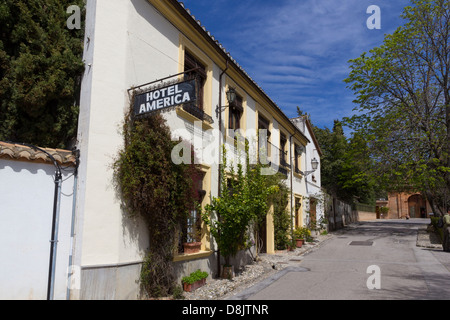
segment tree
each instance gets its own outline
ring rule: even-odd
[[[449,77],[450,67],[450,2],[446,0],[412,0],[412,5],[405,8],[402,17],[407,22],[391,35],[386,35],[382,46],[373,49],[350,61],[351,72],[346,81],[355,93],[358,114],[345,120],[347,124],[360,133],[367,141],[370,148],[371,155],[377,164],[375,174],[383,177],[388,189],[402,189],[409,188],[424,192],[431,203],[439,204],[444,208],[449,205],[450,171],[450,85]]]
[[[244,248],[251,225],[258,226],[262,219],[267,214],[269,205],[269,196],[278,190],[276,185],[272,184],[272,176],[261,175],[261,165],[257,165],[253,167],[249,165],[248,146],[246,149],[246,161],[245,165],[240,162],[237,163],[236,168],[231,164],[227,166],[227,159],[225,146],[223,146],[221,173],[221,193],[219,197],[213,197],[211,203],[205,206],[205,210],[202,214],[202,220],[210,227],[210,231],[216,241],[221,254],[224,258],[226,267],[230,265],[230,259],[236,255],[241,248]],[[216,213],[217,219],[212,218]]]
[[[30,143],[43,146],[68,148],[76,136],[79,105],[79,95],[81,78],[84,67],[82,60],[84,28],[68,30],[66,23],[69,16],[66,11],[71,4],[84,8],[84,1],[80,0],[5,0],[0,3],[0,140],[5,140]]]
[[[321,160],[321,183],[328,193],[342,200],[349,202],[357,201],[362,203],[371,204],[375,202],[376,191],[378,187],[377,182],[372,175],[370,169],[374,163],[369,156],[365,142],[360,134],[353,134],[349,140],[345,135],[342,121],[335,119],[332,131],[325,127],[324,129],[313,126],[314,133],[318,141],[323,153]]]

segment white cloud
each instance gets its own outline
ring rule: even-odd
[[[193,12],[222,44],[245,70],[285,112],[289,116],[295,116],[297,106],[310,113],[319,126],[332,125],[333,120],[351,115],[353,93],[345,88],[343,81],[348,75],[348,60],[357,57],[363,52],[381,44],[383,39],[383,34],[392,32],[404,5],[408,4],[408,0],[376,0],[377,4],[370,0],[280,0],[276,1],[260,0],[214,0],[187,0],[187,8],[191,5],[199,9],[204,8],[206,12],[198,13]],[[371,31],[366,28],[366,21],[369,16],[366,12],[367,7],[372,4],[380,5],[382,20],[382,30]]]

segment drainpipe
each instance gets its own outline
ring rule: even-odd
[[[291,239],[294,240],[293,217],[293,172],[293,167],[292,144],[292,140],[293,134],[291,134],[289,138],[290,143],[289,143],[290,163],[290,170],[291,174],[290,180],[291,198],[290,205],[291,225]]]
[[[78,150],[73,151],[76,157],[76,164],[74,173],[73,196],[72,210],[71,227],[70,243],[69,254],[69,258],[68,269],[69,267],[66,297],[66,300],[70,300],[71,280],[73,273],[72,263],[73,263],[74,230],[75,222],[75,213],[76,203],[77,189],[78,173],[79,159],[80,151]]]
[[[21,143],[24,145],[44,153],[51,159],[56,169],[55,176],[54,202],[53,205],[52,230],[50,244],[49,270],[48,277],[47,300],[53,300],[54,292],[56,258],[57,244],[58,240],[59,218],[61,191],[62,175],[61,168],[55,159],[51,154],[44,150],[33,145],[25,143]]]
[[[228,58],[226,61],[226,67],[221,73],[219,77],[219,98],[218,111],[219,133],[219,149],[218,156],[219,154],[218,171],[218,195],[220,198],[221,192],[221,161],[222,139],[222,77],[228,69]],[[217,272],[219,278],[220,276],[220,251],[218,247],[217,254]],[[220,213],[218,212],[217,212],[217,218],[219,221],[220,217]]]
[[[55,181],[54,204],[53,209],[52,228],[50,253],[49,270],[48,285],[47,300],[53,300],[54,292],[55,277],[56,259],[57,248],[59,225],[60,199],[61,197],[61,187],[62,177],[61,172],[59,167],[55,175]]]

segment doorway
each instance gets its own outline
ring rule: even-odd
[[[258,248],[260,253],[266,253],[267,251],[267,216],[265,216],[263,220],[260,224],[258,230],[257,248]]]
[[[310,198],[310,221],[311,227],[316,228],[317,221],[316,216],[316,210],[317,200],[314,198]]]
[[[408,199],[408,210],[410,218],[425,218],[426,216],[425,212],[426,208],[426,204],[424,199],[422,195],[418,194],[417,194],[410,196]]]

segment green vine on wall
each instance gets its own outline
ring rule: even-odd
[[[221,177],[221,195],[218,197],[213,197],[211,203],[205,206],[205,210],[202,215],[203,221],[210,227],[210,231],[216,241],[226,266],[230,266],[230,259],[236,255],[239,251],[246,247],[248,232],[253,228],[256,238],[259,232],[258,228],[264,220],[267,214],[273,195],[280,191],[277,175],[265,175],[261,174],[261,163],[254,166],[249,164],[248,144],[245,148],[246,163],[237,162],[236,167],[232,164],[227,164],[226,148],[223,146],[222,156]],[[214,213],[218,215],[218,219],[213,220]]]
[[[194,206],[193,199],[197,198],[196,191],[193,187],[193,178],[198,172],[194,165],[182,164],[174,164],[171,158],[172,149],[180,141],[172,141],[170,131],[164,119],[159,113],[139,119],[133,117],[130,107],[130,113],[126,115],[123,127],[124,145],[113,165],[115,182],[116,187],[121,197],[124,211],[129,215],[143,217],[147,225],[149,237],[149,249],[143,264],[141,274],[141,286],[145,293],[153,297],[165,296],[171,294],[175,287],[175,279],[172,260],[177,248],[177,242],[180,236],[182,226],[185,225],[189,212]]]
[[[290,191],[288,187],[279,178],[277,182],[278,188],[278,192],[271,197],[271,201],[273,205],[273,214],[274,232],[274,236],[275,248],[279,250],[285,249],[291,244],[290,233],[291,225],[292,223],[290,213],[288,209]]]

